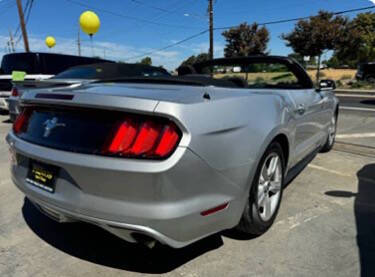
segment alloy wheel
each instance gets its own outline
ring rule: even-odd
[[[333,116],[331,121],[331,125],[328,131],[329,131],[328,138],[329,145],[332,145],[334,142],[336,134],[336,118],[337,117]]]
[[[271,153],[265,160],[262,166],[258,184],[258,198],[257,196],[258,211],[260,216],[263,221],[267,221],[271,219],[277,209],[281,194],[282,184],[282,175],[283,173],[281,159],[277,153]]]

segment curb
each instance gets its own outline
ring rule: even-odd
[[[341,94],[349,94],[366,95],[375,95],[375,90],[363,90],[347,89],[337,89],[333,92]]]

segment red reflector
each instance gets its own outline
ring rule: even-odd
[[[130,151],[131,154],[138,155],[148,152],[153,148],[158,137],[160,132],[160,127],[155,124],[151,122],[146,122],[142,124],[142,125],[136,140]]]
[[[176,129],[173,125],[169,125],[164,128],[160,142],[155,151],[155,155],[160,156],[166,156],[170,154],[170,153],[174,148],[179,138],[179,136]]]
[[[19,115],[13,125],[13,129],[14,133],[18,134],[19,133],[24,129],[27,124],[27,122],[29,119],[32,112],[32,110],[28,109],[24,109]]]
[[[202,212],[200,214],[203,216],[207,216],[209,215],[225,209],[228,207],[229,203],[225,203],[223,204],[218,206]]]
[[[126,151],[130,147],[133,142],[135,138],[137,133],[137,129],[135,124],[129,121],[125,121],[125,122],[121,124],[115,136],[108,149],[109,152],[114,153]]]
[[[19,93],[17,88],[13,87],[11,92],[11,96],[17,97],[18,95],[19,97]]]

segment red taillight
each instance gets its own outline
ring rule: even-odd
[[[133,145],[129,150],[129,154],[134,155],[139,155],[150,152],[154,147],[158,138],[160,135],[160,127],[159,125],[148,121],[143,123],[139,129],[137,137]]]
[[[128,149],[132,144],[136,136],[137,132],[137,128],[135,124],[130,121],[126,121],[122,123],[121,123],[109,147],[108,151],[111,153],[115,153],[124,151]]]
[[[168,156],[170,153],[174,148],[179,139],[179,135],[174,125],[168,125],[164,127],[164,129],[161,138],[157,147],[155,150],[155,155],[162,157],[164,156]]]
[[[104,148],[104,154],[109,154],[118,155],[126,157],[155,158],[165,158],[169,156],[176,147],[181,137],[180,133],[175,124],[169,121],[164,122],[159,120],[154,121],[152,120],[127,119],[118,126],[109,143]]]
[[[17,88],[15,87],[13,87],[11,92],[11,96],[18,97],[19,96],[19,92]]]
[[[18,116],[16,120],[13,125],[13,130],[15,134],[17,134],[24,130],[31,115],[32,111],[31,109],[24,109]]]

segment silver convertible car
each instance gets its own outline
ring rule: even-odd
[[[60,222],[82,221],[94,224],[126,240],[151,246],[156,242],[176,248],[181,248],[211,234],[233,228],[245,233],[259,235],[267,231],[275,220],[282,198],[283,188],[299,171],[302,164],[319,151],[329,151],[334,144],[339,102],[332,92],[333,82],[322,81],[316,89],[304,69],[296,62],[288,58],[272,56],[257,56],[244,58],[218,59],[179,69],[179,76],[135,77],[101,81],[72,88],[48,88],[26,91],[21,99],[22,110],[7,138],[11,154],[11,172],[14,183],[41,212]]]

